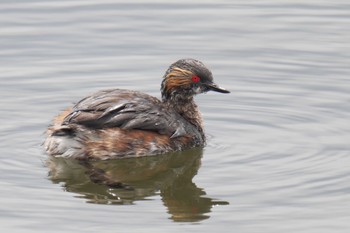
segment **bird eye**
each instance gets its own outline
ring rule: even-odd
[[[198,76],[194,75],[193,77],[192,75],[192,80],[194,83],[198,83],[200,80],[200,78]]]

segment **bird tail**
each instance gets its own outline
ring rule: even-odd
[[[45,142],[44,143],[44,147],[47,153],[52,156],[56,157],[60,157],[83,158],[83,148],[84,148],[82,143],[76,135],[76,130],[74,127],[66,125],[53,125],[47,129]]]

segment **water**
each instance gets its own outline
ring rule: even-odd
[[[219,231],[256,232],[348,232],[350,227],[350,169],[350,94],[350,32],[350,3],[346,1],[203,1],[197,4],[184,1],[78,1],[38,1],[1,1],[0,6],[0,118],[2,123],[0,134],[0,222],[2,230],[8,232],[215,232]],[[99,89],[115,87],[139,90],[158,96],[161,77],[170,63],[185,57],[199,58],[210,67],[218,84],[232,91],[230,95],[211,93],[195,97],[204,117],[209,144],[202,150],[198,149],[166,156],[97,163],[88,165],[66,160],[48,160],[41,147],[45,129],[55,115],[73,102]],[[118,180],[126,181],[131,187],[113,188]],[[111,183],[99,184],[98,178],[107,174]]]

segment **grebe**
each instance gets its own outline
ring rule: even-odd
[[[53,123],[47,130],[47,135],[44,146],[48,154],[57,157],[70,157],[78,159],[109,159],[152,155],[188,149],[193,147],[204,146],[206,140],[199,111],[193,99],[194,95],[211,91],[223,93],[229,93],[229,91],[218,86],[214,83],[211,71],[200,61],[193,59],[181,59],[170,66],[164,76],[161,85],[161,92],[162,100],[144,93],[136,91],[119,89],[103,90],[86,97],[54,118]]]

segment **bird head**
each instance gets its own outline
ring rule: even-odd
[[[231,93],[225,89],[220,87],[213,82],[213,77],[211,71],[201,62],[197,60],[193,59],[181,59],[171,65],[166,72],[163,78],[161,86],[162,99],[165,100],[171,99],[176,100],[180,99],[185,100],[190,98],[197,94],[204,93],[209,91],[213,91],[223,93]]]

